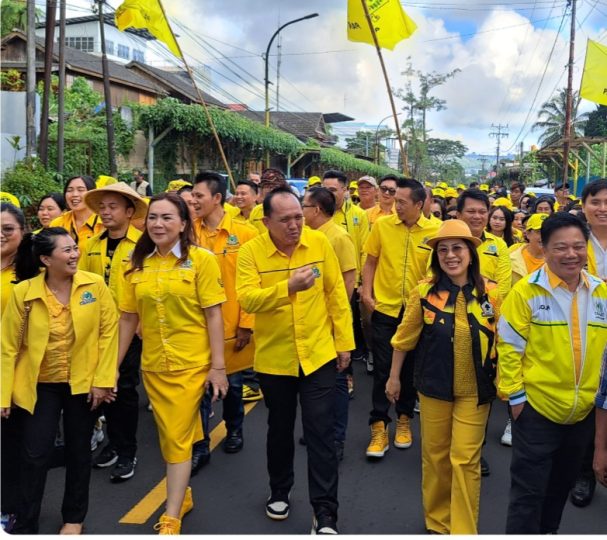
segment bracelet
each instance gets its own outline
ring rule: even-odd
[[[219,370],[223,370],[227,369],[225,367],[221,368],[211,367],[210,369]]]

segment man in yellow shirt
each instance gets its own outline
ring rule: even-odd
[[[349,234],[335,223],[332,219],[335,208],[335,198],[330,191],[322,187],[313,187],[306,192],[302,206],[306,225],[315,230],[319,230],[325,234],[332,246],[337,256],[344,281],[348,298],[351,298],[354,290],[356,274],[356,254],[354,244]],[[345,370],[337,375],[335,407],[335,442],[339,461],[343,459],[347,425],[348,421],[349,394],[348,378],[352,376],[352,367],[348,366]]]
[[[360,202],[359,207],[364,210],[367,210],[372,208],[377,204],[378,186],[376,179],[371,176],[364,176],[358,179],[358,190]]]
[[[320,232],[303,226],[303,212],[298,198],[288,189],[276,189],[264,199],[264,223],[269,231],[255,238],[242,247],[238,258],[237,285],[238,301],[247,312],[255,314],[255,368],[258,373],[268,413],[267,458],[271,494],[266,504],[266,513],[271,519],[282,520],[288,517],[290,491],[293,485],[294,431],[298,393],[301,406],[304,438],[307,444],[309,489],[310,501],[314,510],[314,529],[316,533],[337,533],[337,508],[338,462],[334,439],[334,393],[337,371],[343,371],[349,364],[351,351],[354,347],[351,312],[337,257],[327,238]]]
[[[424,243],[438,232],[438,227],[425,217],[422,212],[426,192],[421,183],[412,179],[400,179],[397,183],[395,198],[396,214],[379,218],[372,228],[365,246],[366,261],[363,269],[362,286],[362,301],[372,314],[374,367],[373,374],[372,409],[370,414],[371,440],[366,452],[368,457],[381,458],[389,448],[388,431],[390,403],[385,394],[385,389],[391,367],[392,349],[390,342],[402,318],[409,293],[427,273],[428,263],[432,250]],[[398,448],[408,448],[413,444],[409,418],[413,417],[416,395],[413,385],[413,362],[408,362],[404,365],[401,395],[396,404],[397,422],[394,444]]]
[[[105,229],[88,240],[79,260],[79,268],[103,276],[116,303],[120,297],[121,275],[127,270],[132,252],[142,233],[131,225],[131,220],[146,218],[147,206],[139,194],[122,181],[105,187],[86,192],[83,200],[89,209],[100,218]],[[93,466],[97,468],[105,468],[113,466],[110,472],[110,482],[122,482],[134,477],[137,460],[137,434],[139,406],[138,384],[141,359],[142,343],[140,338],[135,335],[125,357],[119,367],[119,377],[115,402],[101,406],[106,419],[108,442],[100,453],[93,459]]]
[[[224,210],[224,205],[227,187],[224,178],[218,173],[211,171],[202,171],[195,176],[192,194],[195,202],[196,219],[194,223],[194,230],[198,245],[210,251],[216,255],[220,268],[227,301],[222,304],[222,310],[226,348],[237,352],[242,350],[250,343],[254,318],[242,310],[236,298],[236,263],[241,247],[258,234],[256,229],[247,223],[238,222]],[[227,434],[221,446],[226,453],[238,453],[244,446],[243,434],[244,406],[242,398],[243,390],[243,377],[240,371],[228,375],[229,389],[223,401],[223,418],[225,422]],[[210,397],[206,395],[201,404],[201,414],[203,422],[204,439],[194,444],[192,462],[192,471],[194,475],[210,458],[208,421],[211,409]],[[230,358],[226,353],[226,363]]]
[[[239,211],[234,217],[235,221],[247,223],[249,219],[251,212],[256,205],[259,188],[257,184],[248,180],[242,180],[238,182],[233,199],[233,203]]]
[[[370,227],[372,227],[378,217],[394,214],[395,213],[394,202],[398,177],[395,175],[384,175],[379,182],[379,202],[373,207],[366,210]]]

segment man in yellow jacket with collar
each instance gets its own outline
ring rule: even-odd
[[[601,356],[607,340],[607,284],[582,270],[587,260],[588,229],[578,218],[565,212],[555,214],[544,221],[541,228],[542,242],[546,264],[541,268],[515,285],[503,304],[498,325],[498,355],[499,391],[509,397],[513,418],[512,431],[513,445],[510,498],[506,528],[506,534],[557,534],[566,499],[580,469],[583,456],[592,437],[594,421],[594,399],[599,383]]]
[[[120,294],[121,274],[127,270],[132,252],[142,233],[131,225],[131,221],[144,219],[147,212],[147,205],[139,194],[124,182],[118,182],[101,188],[89,191],[84,195],[84,202],[91,211],[100,218],[105,230],[89,239],[86,243],[79,261],[79,268],[103,276],[117,305]],[[116,399],[111,403],[103,405],[102,411],[106,419],[108,442],[103,449],[93,460],[93,466],[97,468],[111,468],[110,479],[114,483],[126,481],[134,476],[137,460],[137,433],[139,413],[139,397],[138,390],[142,342],[136,335],[119,369]]]
[[[240,248],[258,234],[256,228],[246,223],[236,221],[225,209],[226,183],[222,176],[212,171],[204,171],[197,174],[192,192],[197,217],[194,223],[194,229],[198,245],[209,250],[216,255],[220,268],[227,300],[222,306],[222,310],[224,325],[225,355],[228,372],[229,389],[223,401],[223,418],[226,425],[227,435],[221,446],[226,453],[238,453],[243,447],[243,424],[244,420],[243,387],[243,371],[230,372],[230,359],[234,352],[241,351],[250,345],[255,317],[243,311],[236,297],[236,264]],[[211,409],[210,399],[205,396],[201,404],[201,414],[203,422],[204,439],[194,444],[192,471],[194,475],[210,458],[208,421]]]
[[[338,461],[334,438],[334,393],[337,371],[343,371],[350,362],[350,352],[354,347],[351,312],[337,257],[327,238],[321,232],[302,227],[304,219],[299,199],[288,189],[277,189],[264,198],[264,223],[269,231],[250,241],[241,248],[237,264],[237,293],[240,304],[248,313],[255,313],[255,368],[258,373],[268,412],[267,457],[271,494],[266,505],[266,513],[271,519],[282,520],[288,517],[290,492],[293,485],[294,431],[298,394],[301,407],[304,438],[307,442],[309,493],[314,512],[313,528],[316,533],[337,534],[337,509]]]

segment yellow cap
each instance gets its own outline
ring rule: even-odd
[[[5,202],[9,203],[18,208],[20,208],[20,203],[18,199],[13,195],[7,192],[0,192],[0,202]]]
[[[437,187],[445,190],[449,188],[449,185],[445,182],[439,182],[437,185]]]
[[[488,192],[489,190],[489,188],[488,184],[481,184],[479,188],[482,191]]]
[[[540,230],[542,225],[543,221],[549,217],[549,214],[537,213],[531,215],[527,221],[525,226],[527,230]]]
[[[435,188],[432,191],[433,196],[442,197],[440,198],[445,198],[445,190],[439,187]]]
[[[424,184],[425,187],[429,187],[432,188],[433,186],[432,182],[428,181],[425,181]]]
[[[356,180],[352,180],[349,185],[349,189],[357,189],[358,187],[358,183]]]
[[[183,187],[188,186],[192,187],[191,183],[182,179],[176,179],[178,180],[173,180],[169,182],[166,190],[167,192],[172,191],[177,191]]]
[[[465,190],[466,188],[467,187],[463,184],[458,184],[457,187],[457,189],[460,189]]]
[[[117,179],[113,177],[104,175],[99,175],[96,182],[96,188],[102,188],[106,186],[118,183]]]
[[[307,187],[311,187],[315,185],[321,184],[321,180],[320,177],[316,176],[311,176],[308,180]]]
[[[458,197],[458,193],[456,189],[450,187],[445,190],[445,197],[447,198],[454,197]]]
[[[536,197],[536,194],[532,191],[525,191],[525,195],[529,196],[530,197]]]
[[[512,211],[514,208],[511,201],[508,198],[504,197],[499,197],[501,198],[497,198],[493,203],[493,206],[500,206],[505,207],[509,210]]]

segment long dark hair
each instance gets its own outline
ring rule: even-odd
[[[20,244],[15,257],[15,272],[17,282],[32,278],[36,276],[40,273],[40,268],[44,266],[40,259],[41,256],[50,256],[55,248],[57,237],[70,235],[63,227],[51,227],[42,230],[38,233],[27,233]]]
[[[505,227],[503,237],[503,239],[509,248],[511,246],[515,243],[512,227],[513,222],[514,218],[514,214],[507,208],[502,206],[494,206],[490,211],[487,226],[487,232],[493,232],[491,229],[490,222],[491,218],[496,211],[501,210],[505,220]]]
[[[45,194],[39,201],[37,209],[38,211],[43,201],[50,198],[57,204],[61,211],[66,211],[66,204],[64,196],[60,193],[53,192]]]
[[[148,208],[148,214],[152,204],[158,201],[166,200],[174,205],[178,210],[179,217],[186,223],[184,229],[180,234],[180,240],[181,256],[177,262],[177,265],[184,263],[188,258],[190,247],[195,245],[192,222],[186,202],[178,194],[171,192],[163,192],[151,197]],[[138,241],[133,251],[132,258],[132,267],[124,274],[126,275],[137,270],[141,270],[144,264],[145,258],[155,251],[156,246],[149,234],[147,228],[147,214],[146,216],[146,227],[142,235]]]
[[[462,239],[469,249],[471,260],[470,266],[468,268],[468,281],[473,284],[476,290],[478,299],[485,294],[485,282],[480,272],[480,260],[476,248],[472,242],[466,239]],[[449,279],[447,275],[440,266],[437,250],[440,240],[434,247],[431,258],[431,263],[432,277],[431,282],[433,285],[430,291],[432,293],[437,293],[439,288],[438,284],[444,279]]]

